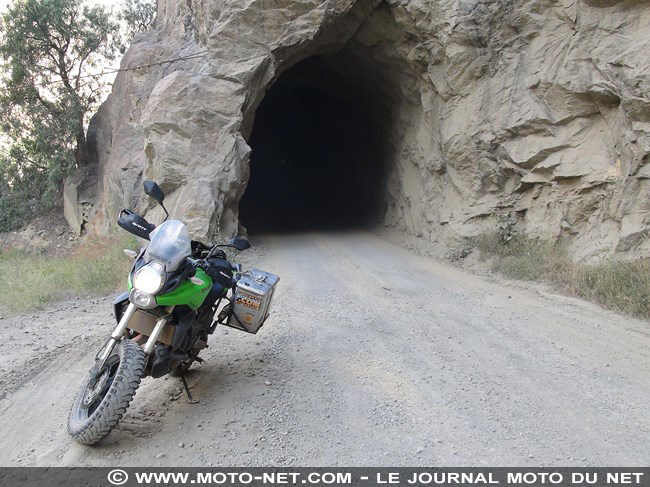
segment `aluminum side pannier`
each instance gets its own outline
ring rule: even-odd
[[[255,334],[264,323],[270,312],[270,307],[276,286],[279,281],[279,276],[257,269],[253,268],[242,276],[239,280],[234,291],[233,308],[225,324],[232,327]]]

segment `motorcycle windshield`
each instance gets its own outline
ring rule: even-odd
[[[191,256],[191,240],[187,228],[182,222],[174,220],[168,220],[153,230],[150,235],[150,242],[144,254],[145,262],[149,263],[152,259],[163,264],[167,272],[175,271],[179,267],[186,257]]]

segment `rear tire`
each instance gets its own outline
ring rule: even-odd
[[[141,347],[128,339],[124,339],[116,345],[99,377],[95,379],[89,376],[85,379],[72,407],[68,422],[68,433],[83,445],[93,445],[109,434],[123,416],[138,388],[145,369],[146,357]]]

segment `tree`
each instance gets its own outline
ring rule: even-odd
[[[106,83],[102,77],[88,76],[89,71],[97,71],[108,62],[114,59],[119,43],[119,26],[102,6],[85,6],[81,0],[15,0],[2,17],[0,33],[0,57],[3,63],[0,97],[0,107],[3,117],[0,128],[10,141],[10,149],[5,149],[5,168],[9,162],[16,166],[10,171],[15,180],[23,181],[32,173],[37,181],[46,181],[43,191],[46,196],[51,196],[60,190],[63,178],[76,168],[87,164],[87,148],[85,130],[88,115],[98,106]]]
[[[41,207],[42,189],[46,184],[47,175],[43,172],[26,173],[20,170],[12,161],[12,155],[0,149],[0,231],[6,231],[23,226]]]
[[[155,24],[157,5],[156,0],[126,0],[120,14],[120,19],[125,23],[127,32],[126,31],[127,42],[130,42],[137,33],[147,31],[153,28]]]

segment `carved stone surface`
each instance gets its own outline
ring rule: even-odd
[[[390,160],[385,189],[385,223],[442,243],[495,229],[504,216],[515,219],[528,236],[549,239],[567,238],[578,260],[620,251],[632,256],[650,256],[648,233],[650,194],[650,3],[630,0],[392,0],[381,2],[366,0],[289,1],[159,0],[157,30],[137,37],[121,63],[124,68],[198,54],[205,55],[118,74],[112,93],[93,121],[101,203],[92,223],[100,231],[116,218],[117,212],[125,205],[145,212],[154,221],[160,211],[141,194],[142,178],[156,179],[167,194],[166,204],[174,216],[187,222],[194,237],[210,239],[238,232],[238,204],[248,182],[250,150],[246,142],[254,121],[255,111],[271,84],[287,69],[312,55],[329,56],[391,114],[385,151]]]

